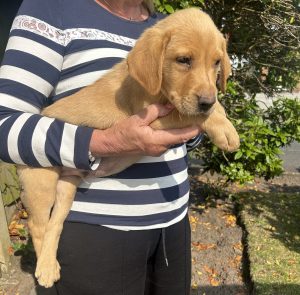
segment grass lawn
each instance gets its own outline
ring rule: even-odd
[[[295,295],[300,294],[300,193],[264,193],[254,192],[252,193],[240,193],[238,200],[240,207],[240,212],[241,220],[245,227],[247,234],[248,253],[250,264],[250,273],[254,286],[254,294],[273,295]]]

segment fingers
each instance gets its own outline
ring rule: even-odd
[[[170,104],[163,105],[161,104],[151,104],[136,115],[141,119],[142,119],[142,125],[149,125],[158,118],[161,117],[165,116],[170,113],[171,110],[174,109],[174,106]]]
[[[179,129],[159,130],[153,130],[150,138],[148,138],[147,143],[144,147],[145,154],[151,156],[159,156],[165,152],[173,145],[187,142],[190,139],[198,135],[201,131],[198,126],[191,126],[191,127]]]
[[[181,143],[185,143],[186,142],[190,139],[196,136],[203,131],[197,126],[195,125],[190,127],[178,129],[160,130],[156,130],[152,133],[162,145],[168,146]]]
[[[143,110],[134,118],[130,117],[134,120],[138,119],[139,123],[137,124],[141,127],[138,132],[139,136],[137,138],[136,144],[145,155],[158,156],[165,152],[172,145],[186,142],[190,139],[198,135],[202,131],[197,125],[185,128],[178,129],[160,130],[156,130],[152,129],[149,125],[150,124],[159,117],[167,115],[175,107],[170,104],[166,105],[156,104],[152,104]],[[133,125],[137,125],[135,122]]]

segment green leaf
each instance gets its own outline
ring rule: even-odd
[[[171,5],[167,4],[164,6],[166,11],[170,14],[174,13],[174,9]]]
[[[235,154],[234,159],[236,160],[241,158],[243,154],[244,153],[240,150]]]

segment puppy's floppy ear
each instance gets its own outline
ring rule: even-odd
[[[226,89],[227,80],[231,72],[231,65],[229,57],[227,51],[227,44],[226,39],[223,38],[222,47],[223,55],[221,59],[221,67],[219,81],[220,88],[223,93],[225,93]]]
[[[165,51],[167,44],[169,40],[169,35],[156,28],[151,28],[146,30],[138,40],[133,48],[129,53],[127,58],[127,62],[129,73],[132,77],[142,85],[151,95],[155,95],[159,93],[161,87],[162,81],[162,70]]]

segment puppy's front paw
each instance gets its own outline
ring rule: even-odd
[[[47,261],[39,259],[38,260],[37,265],[35,273],[35,277],[37,278],[39,285],[49,288],[53,286],[54,282],[58,281],[60,277],[60,266],[57,260],[55,259],[50,259]]]
[[[224,151],[232,152],[237,150],[238,149],[240,145],[240,141],[239,136],[236,130],[230,121],[226,120],[227,122],[221,126],[218,126],[218,128],[214,128],[210,130],[207,130],[207,133],[210,138],[214,144]]]
[[[238,134],[234,128],[231,132],[226,133],[227,143],[228,141],[227,149],[226,151],[232,152],[238,150],[240,145],[240,139]]]

